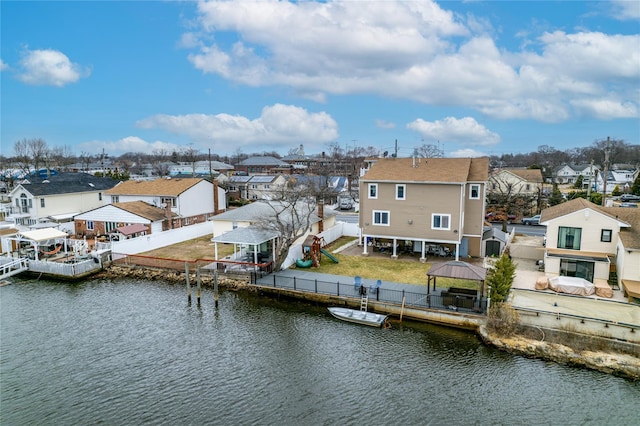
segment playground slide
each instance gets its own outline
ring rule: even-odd
[[[327,251],[324,249],[320,249],[320,252],[326,256],[335,263],[339,263],[338,259],[336,258]]]

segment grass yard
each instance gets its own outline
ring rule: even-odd
[[[199,238],[194,239],[168,246],[146,252],[140,253],[141,255],[158,257],[162,258],[180,260],[211,259],[215,259],[215,250],[214,243],[211,242],[211,236],[204,236]],[[233,244],[218,244],[218,254],[219,258],[229,255],[233,253]]]

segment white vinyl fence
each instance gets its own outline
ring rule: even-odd
[[[122,241],[116,241],[112,242],[112,250],[115,257],[119,254],[135,254],[175,244],[207,235],[213,236],[213,223],[208,221],[202,223],[186,226],[180,228],[129,239]]]

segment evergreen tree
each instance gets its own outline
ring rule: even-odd
[[[640,195],[640,172],[634,181],[631,187],[631,194],[638,195]]]
[[[549,198],[548,202],[550,206],[553,206],[562,203],[564,200],[562,196],[562,194],[558,187],[557,183],[554,183],[551,195]]]
[[[491,287],[490,296],[492,303],[499,303],[505,300],[510,290],[515,277],[515,273],[516,267],[507,253],[504,253],[498,260],[493,268],[489,270],[486,280],[486,284]]]
[[[581,175],[579,175],[575,182],[574,187],[575,189],[579,189],[581,190],[583,186],[583,176]]]
[[[613,197],[614,196],[618,196],[622,194],[622,190],[621,190],[619,185],[616,185],[612,192]]]

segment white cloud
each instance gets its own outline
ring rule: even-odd
[[[156,151],[163,150],[169,152],[178,151],[183,147],[177,144],[159,141],[149,142],[136,136],[129,136],[116,141],[91,141],[78,144],[78,151],[92,153],[96,152],[97,148],[103,149],[113,155],[121,155],[128,152],[138,153],[145,153],[150,154]]]
[[[614,17],[620,20],[636,20],[640,19],[640,4],[638,1],[630,0],[612,0],[610,4],[612,11]]]
[[[61,87],[67,84],[77,82],[80,78],[88,76],[91,73],[77,64],[72,63],[66,55],[59,51],[47,49],[48,50],[27,50],[21,60],[20,63],[21,68],[18,76],[20,80],[27,84],[36,85],[49,85]]]
[[[472,149],[468,148],[466,149],[461,149],[454,151],[445,153],[445,157],[462,158],[473,158],[487,156],[489,154],[482,152]]]
[[[625,118],[631,110],[639,111],[637,98],[624,98],[628,93],[635,93],[640,73],[637,65],[640,61],[640,36],[607,34],[596,32],[547,32],[537,37],[532,32],[520,51],[511,51],[499,45],[490,21],[470,15],[462,17],[444,9],[448,4],[428,1],[366,2],[343,1],[323,2],[247,2],[243,0],[232,0],[223,2],[199,2],[200,32],[188,33],[189,42],[197,47],[188,57],[197,69],[249,86],[282,86],[305,98],[326,102],[326,94],[374,94],[396,99],[405,99],[437,106],[465,106],[497,119],[532,119],[545,122],[557,122],[598,110],[574,109],[576,105],[595,103],[617,96],[622,99],[621,106],[630,103],[632,107],[615,108],[610,114]],[[637,7],[633,7],[621,2],[627,16],[633,16]],[[194,40],[195,34],[200,34],[201,40]]]
[[[422,119],[418,119],[406,125],[406,127],[419,133],[423,139],[432,140],[437,140],[444,143],[453,143],[465,146],[471,145],[476,146],[491,146],[500,143],[500,136],[490,131],[480,124],[474,119],[470,117],[466,117],[459,119],[452,117],[448,117],[444,119],[428,122]]]
[[[379,119],[378,118],[375,122],[375,124],[377,128],[386,129],[392,129],[396,127],[396,124],[392,122],[389,122],[385,120]]]
[[[0,71],[4,71],[4,70],[8,69],[8,65],[0,59]]]
[[[260,117],[253,119],[236,115],[223,114],[211,115],[203,114],[169,115],[161,114],[145,118],[135,123],[138,127],[146,129],[159,128],[175,134],[187,136],[203,146],[209,146],[212,142],[227,150],[231,148],[228,144],[233,143],[235,148],[259,145],[273,147],[288,147],[292,144],[299,144],[302,140],[306,143],[324,143],[336,140],[338,136],[338,126],[331,116],[323,112],[311,113],[302,108],[289,105],[276,104],[272,106],[264,107]]]

